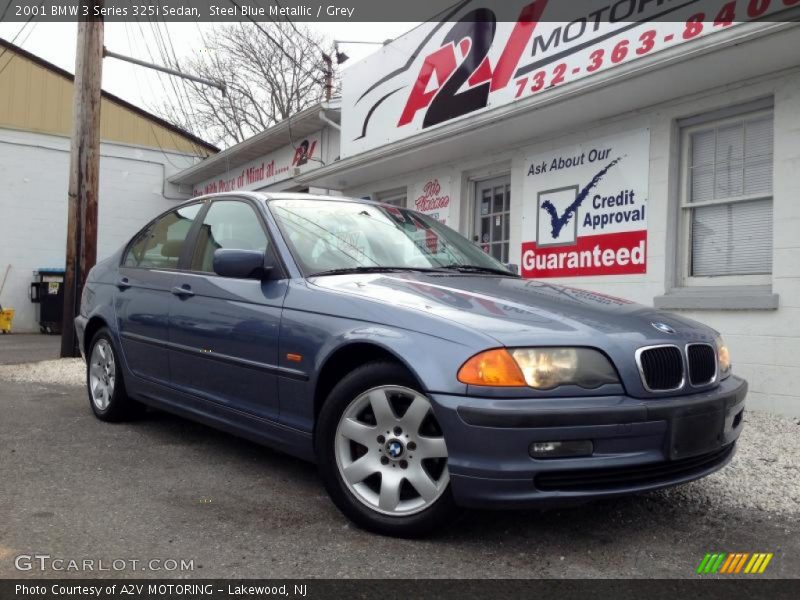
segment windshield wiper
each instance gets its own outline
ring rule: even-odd
[[[512,277],[517,277],[517,275],[504,270],[465,264],[452,264],[443,266],[428,268],[423,267],[399,266],[378,266],[380,265],[348,267],[332,269],[312,273],[307,277],[311,277],[346,274],[371,273],[421,272],[426,273],[431,272],[436,273],[451,272],[453,271],[465,273],[487,273]]]
[[[310,274],[309,277],[345,274],[395,272],[414,269],[407,269],[403,267],[381,266],[359,266],[357,267],[349,267],[326,270]]]
[[[509,271],[489,267],[485,267],[474,265],[453,263],[453,264],[445,265],[439,268],[443,269],[465,273],[488,273],[512,277],[517,277],[519,276]]]

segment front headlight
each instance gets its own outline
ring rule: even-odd
[[[717,355],[719,370],[719,380],[722,380],[728,377],[731,373],[731,364],[730,353],[721,336],[716,336],[716,340]]]
[[[608,383],[618,383],[619,379],[614,368],[606,357],[598,351],[585,348],[553,347],[551,348],[536,348],[496,349],[483,352],[469,359],[459,370],[458,381],[472,385],[510,387],[528,386],[540,390],[548,390],[564,385],[575,385],[585,388],[593,389]]]

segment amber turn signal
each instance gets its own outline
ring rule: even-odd
[[[457,378],[462,383],[483,386],[516,387],[526,386],[526,382],[523,374],[516,362],[506,349],[493,349],[478,354],[468,359],[459,370]]]

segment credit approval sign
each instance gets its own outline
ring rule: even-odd
[[[527,157],[523,188],[523,213],[521,259],[521,272],[524,278],[562,277],[645,273],[647,266],[647,205],[649,158],[649,130],[644,129],[587,142]]]

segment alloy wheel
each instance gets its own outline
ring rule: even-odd
[[[101,338],[93,347],[90,359],[89,374],[89,385],[92,401],[98,410],[103,411],[107,409],[114,394],[115,380],[115,362],[113,350],[108,340]]]
[[[341,416],[335,436],[335,452],[337,465],[343,482],[358,500],[373,510],[391,516],[404,516],[421,512],[436,502],[446,489],[449,481],[445,440],[433,414],[430,402],[424,395],[410,388],[398,386],[381,386],[366,391],[352,401]]]

